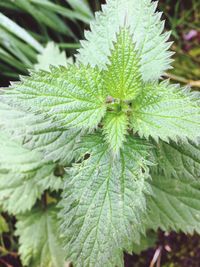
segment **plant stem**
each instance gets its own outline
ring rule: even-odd
[[[4,254],[5,255],[10,255],[16,258],[17,256],[18,258],[18,254],[14,252],[9,251],[5,248],[1,246],[0,247],[0,252]]]
[[[192,87],[199,87],[200,89],[200,80],[194,81],[195,80],[190,80],[183,77],[178,76],[170,73],[166,73],[165,76],[173,80],[189,85]]]

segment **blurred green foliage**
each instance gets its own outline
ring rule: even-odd
[[[3,76],[7,76],[10,78],[17,78],[19,73],[22,74],[27,74],[27,69],[31,69],[36,62],[37,54],[43,52],[45,44],[51,40],[59,43],[60,47],[70,50],[73,50],[79,47],[79,39],[83,38],[83,28],[85,28],[93,18],[93,14],[87,1],[79,0],[54,1],[46,0],[18,0],[14,1],[10,0],[0,0],[0,71]]]
[[[172,36],[171,38],[174,42],[172,48],[176,53],[175,60],[173,64],[174,69],[170,73],[174,74],[171,76],[175,81],[191,85],[195,88],[200,89],[200,0],[162,0],[159,5],[160,9],[164,12],[164,18],[166,18],[166,28],[172,30]],[[187,41],[186,35],[191,32],[192,31],[197,35]]]

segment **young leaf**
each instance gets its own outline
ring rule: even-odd
[[[110,55],[110,51],[112,47],[112,43],[115,39],[120,27],[130,27],[130,33],[133,37],[133,41],[139,54],[141,60],[140,62],[142,77],[144,81],[155,80],[159,79],[162,74],[170,67],[171,60],[170,57],[173,53],[167,51],[171,44],[167,42],[170,33],[162,33],[165,24],[160,20],[161,16],[161,13],[155,12],[157,6],[157,2],[151,2],[151,0],[109,0],[106,5],[102,6],[103,12],[98,12],[96,15],[96,20],[90,23],[91,32],[85,32],[86,41],[82,41],[82,46],[77,57],[78,61],[86,65],[97,66],[104,70],[109,62],[108,56]]]
[[[106,108],[105,105],[106,96],[104,96],[103,91],[104,86],[101,78],[101,74],[97,69],[93,69],[89,67],[76,67],[71,65],[67,69],[63,67],[57,68],[53,68],[52,72],[50,73],[43,71],[37,73],[33,73],[30,77],[24,77],[20,83],[16,83],[10,88],[13,90],[5,90],[5,94],[1,95],[1,100],[25,112],[29,111],[35,114],[35,116],[39,116],[43,115],[44,118],[49,119],[51,125],[56,124],[57,127],[65,126],[77,128],[95,128],[98,124],[105,113]]]
[[[132,242],[139,240],[140,218],[145,209],[145,199],[144,192],[149,191],[145,186],[145,180],[148,176],[147,160],[149,146],[140,140],[129,137],[121,152],[119,160],[115,160],[105,144],[101,135],[93,135],[84,138],[80,146],[80,155],[90,154],[88,159],[84,160],[81,164],[77,164],[70,168],[68,173],[69,177],[65,183],[63,198],[60,205],[62,209],[60,214],[60,218],[62,222],[61,231],[65,240],[65,249],[69,260],[72,260],[75,266],[123,266],[123,249],[130,250],[132,247]]]
[[[65,267],[64,255],[65,256],[59,241],[59,236],[56,216],[58,211],[53,205],[44,210],[38,208],[17,217],[18,221],[16,225],[16,235],[19,236],[19,240],[20,246],[19,251],[23,265],[23,266],[36,267]]]
[[[135,49],[132,38],[130,35],[129,30],[123,27],[120,31],[117,37],[117,40],[114,46],[114,48],[109,58],[110,62],[104,74],[105,85],[109,95],[116,98],[123,100],[130,100],[134,98],[137,94],[141,86],[141,76],[139,62],[139,58]]]
[[[168,177],[172,176],[178,179],[178,178],[191,179],[195,180],[200,178],[200,149],[199,145],[194,143],[191,141],[186,142],[180,141],[176,145],[176,143],[172,141],[170,143],[166,143],[161,141],[157,144],[153,144],[155,145],[155,155],[158,165],[153,167],[153,171],[155,175],[161,173]]]
[[[35,203],[37,199],[41,197],[42,193],[47,189],[56,190],[60,189],[62,186],[62,179],[53,175],[55,165],[51,163],[45,163],[40,153],[34,151],[30,151],[24,148],[16,142],[9,140],[8,136],[1,133],[0,136],[0,200],[2,203],[3,208],[12,213],[16,214],[30,209]]]
[[[55,66],[67,66],[67,59],[65,53],[66,52],[60,52],[59,48],[55,43],[51,42],[49,42],[46,47],[41,54],[38,55],[37,58],[38,63],[34,66],[35,70],[44,70],[49,71],[50,69],[49,67],[50,65]]]
[[[114,154],[118,154],[119,153],[119,149],[122,148],[124,142],[126,138],[127,131],[128,125],[128,118],[126,114],[122,112],[116,113],[112,112],[114,113],[107,113],[107,114],[104,120],[103,133],[105,134],[105,138],[108,143],[109,144],[111,149],[113,150]]]
[[[196,101],[196,94],[190,93],[183,89],[178,88],[177,86],[171,85],[165,82],[161,82],[163,83],[157,84],[158,83],[144,85],[140,93],[133,103],[133,110],[131,118],[132,127],[141,136],[145,136],[146,138],[153,137],[156,141],[159,138],[165,141],[168,141],[170,137],[173,140],[177,140],[177,136],[185,140],[186,137],[191,139],[196,140],[199,134],[200,130],[200,106],[198,105],[198,101]]]
[[[200,185],[199,181],[193,182],[187,179],[187,180],[179,178],[180,179],[171,178],[163,176],[155,176],[150,184],[154,193],[149,197],[148,204],[149,213],[146,222],[146,226],[148,229],[151,228],[156,230],[160,228],[165,231],[169,231],[171,230],[178,231],[182,231],[186,233],[193,233],[193,231],[200,233]]]

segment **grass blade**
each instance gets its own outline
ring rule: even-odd
[[[0,14],[0,26],[1,26],[7,30],[9,32],[10,32],[27,43],[36,50],[41,53],[43,50],[43,49],[42,45],[37,42],[27,31],[18,25],[13,21],[11,20],[7,17],[1,13]]]
[[[86,23],[89,23],[91,19],[86,16],[83,14],[81,14],[78,12],[73,11],[65,7],[58,5],[47,0],[42,0],[44,1],[38,0],[30,0],[31,2],[37,5],[45,8],[49,10],[59,14],[71,20],[73,20],[77,19],[82,21]]]

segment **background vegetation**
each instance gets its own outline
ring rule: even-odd
[[[10,80],[18,80],[19,75],[27,75],[29,69],[33,69],[38,60],[38,54],[42,53],[48,42],[54,41],[63,52],[69,57],[73,56],[76,50],[80,45],[79,40],[84,38],[83,30],[89,28],[89,22],[94,18],[94,11],[99,10],[101,4],[106,1],[93,0],[14,0],[0,0],[0,86],[7,86]],[[172,30],[172,34],[171,38],[173,42],[172,48],[176,54],[172,69],[165,75],[176,82],[190,85],[195,91],[200,89],[200,0],[161,0],[159,4],[159,8],[163,13],[163,19],[167,19],[166,28]],[[168,233],[151,233],[149,242],[144,243],[142,247],[145,251],[141,253],[138,250],[138,255],[125,255],[126,266],[129,267],[161,266],[166,267],[190,267],[199,266],[200,258],[200,237],[196,235],[192,236],[186,236],[182,234]],[[0,266],[13,267],[21,266],[18,256],[18,241],[13,235],[15,224],[15,218],[4,214],[0,215]],[[52,56],[47,53],[46,57]]]

